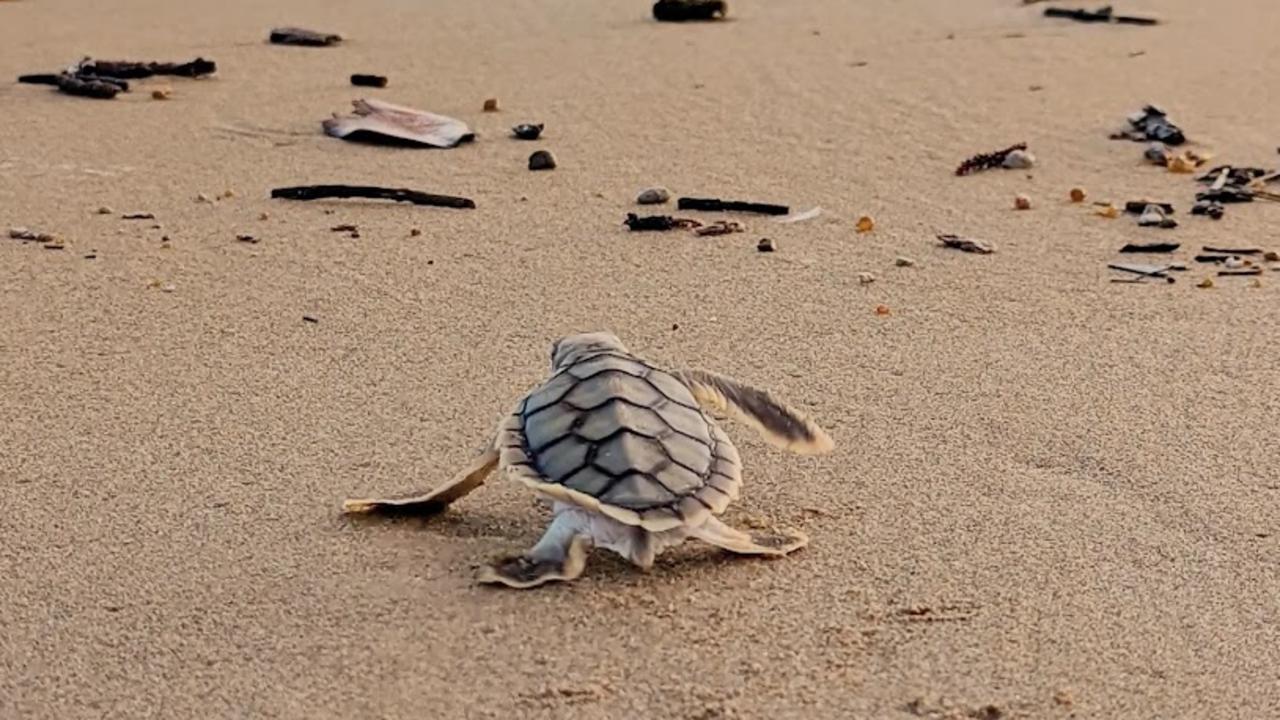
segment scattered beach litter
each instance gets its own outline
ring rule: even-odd
[[[163,62],[103,61],[86,57],[58,73],[39,73],[22,75],[17,78],[18,83],[52,85],[65,94],[96,99],[114,99],[119,92],[130,92],[130,79],[142,79],[158,76],[172,76],[196,78],[216,73],[216,62],[202,58],[182,63]]]
[[[1051,7],[1045,9],[1044,16],[1049,17],[1064,18],[1087,23],[1107,23],[1126,24],[1150,26],[1158,24],[1159,20],[1155,18],[1137,16],[1115,15],[1112,6],[1104,6],[1096,10],[1074,9]]]
[[[403,144],[441,148],[451,148],[474,139],[474,134],[464,122],[453,118],[373,99],[352,100],[353,114],[348,116],[335,116],[322,121],[323,130],[328,135],[349,141]]]
[[[551,170],[557,168],[557,162],[553,154],[547,150],[538,150],[531,154],[528,159],[528,169],[532,171]]]
[[[694,229],[695,234],[699,236],[716,236],[745,231],[745,227],[739,222],[730,220],[720,220],[704,226]]]
[[[821,207],[815,207],[805,211],[787,215],[780,217],[774,218],[774,222],[786,224],[801,222],[819,217],[823,212]]]
[[[693,219],[679,218],[663,215],[640,216],[634,213],[628,213],[624,223],[631,231],[667,231],[679,228],[700,228],[703,224]]]
[[[641,205],[658,204],[664,204],[669,201],[671,195],[669,190],[664,187],[657,186],[642,190],[637,196],[636,203]]]
[[[727,4],[722,0],[659,0],[652,6],[652,12],[655,19],[659,21],[674,22],[721,20],[727,15]]]
[[[541,123],[535,124],[523,123],[517,125],[512,128],[512,133],[514,137],[523,140],[537,140],[541,135],[545,125]]]
[[[417,205],[467,209],[477,207],[471,198],[435,194],[400,188],[331,184],[286,187],[273,189],[270,194],[272,198],[304,201],[333,198],[350,198],[383,199],[411,203]]]
[[[970,253],[985,254],[990,254],[995,252],[995,248],[993,244],[986,242],[951,234],[938,234],[937,237],[945,247],[957,249]]]
[[[1184,132],[1169,119],[1165,111],[1154,105],[1148,104],[1141,110],[1129,116],[1127,120],[1130,127],[1112,134],[1111,139],[1124,139],[1143,142],[1156,141],[1168,146],[1177,146],[1187,142]]]
[[[963,176],[979,171],[999,167],[1004,167],[1010,169],[1024,169],[1032,167],[1035,161],[1034,156],[1027,152],[1027,143],[1021,142],[1004,149],[991,152],[974,155],[960,164],[955,171],[956,176]]]
[[[1123,246],[1119,252],[1124,253],[1170,253],[1175,251],[1180,247],[1180,243],[1169,243],[1130,243]]]
[[[273,29],[269,32],[269,42],[272,44],[317,47],[331,46],[340,43],[343,39],[339,34],[321,32],[295,27],[282,27]]]
[[[711,198],[680,197],[677,201],[677,209],[717,212],[740,212],[757,213],[769,215],[789,215],[789,206],[745,201],[729,201]]]

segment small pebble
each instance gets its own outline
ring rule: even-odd
[[[1175,173],[1190,174],[1196,172],[1198,165],[1194,160],[1183,155],[1179,155],[1171,159],[1168,164],[1169,171]]]
[[[758,241],[757,247],[758,252],[774,252],[776,248],[774,241],[769,238],[763,238]]]
[[[261,212],[257,218],[261,221],[267,221],[270,217],[269,213],[265,212]]]
[[[1280,262],[1280,252],[1274,251],[1268,251],[1264,253],[1264,259],[1269,262]]]
[[[1113,219],[1119,217],[1119,208],[1113,204],[1107,203],[1095,208],[1095,212],[1100,216]]]
[[[873,231],[876,223],[870,216],[864,215],[859,218],[856,224],[856,230],[860,233],[865,233]]]
[[[213,203],[213,199],[204,193],[199,193],[195,198],[196,202],[201,203]]]
[[[159,286],[160,290],[167,293],[171,293],[176,291],[176,286],[171,283],[164,283]]]
[[[539,150],[530,155],[528,162],[528,167],[530,171],[549,170],[557,168],[556,160],[550,151],[544,150]]]
[[[1031,209],[1031,199],[1026,194],[1020,194],[1015,197],[1014,206],[1016,210],[1027,210]]]
[[[252,244],[256,244],[260,242],[255,236],[248,234],[236,234],[236,240],[240,242]]]
[[[170,99],[172,92],[171,88],[165,87],[153,89],[151,96],[153,100],[166,100]]]
[[[483,106],[483,112],[497,112],[499,108],[497,98],[489,98],[484,101]]]
[[[236,197],[235,190],[227,189],[217,197],[220,199],[230,199]]]
[[[899,267],[913,267],[916,265],[916,261],[910,257],[900,256],[895,259],[895,265]]]
[[[97,214],[104,215],[109,215],[114,214],[114,210],[107,206],[102,206],[97,209]]]
[[[662,204],[668,202],[670,198],[670,192],[664,187],[653,187],[643,190],[637,197],[636,202],[639,204]]]
[[[421,230],[417,228],[412,228],[409,233],[411,237],[417,237],[421,235]]]
[[[875,310],[875,314],[879,316],[887,316],[891,314],[891,309],[887,306],[882,304],[876,306]]]
[[[350,76],[350,83],[355,86],[385,88],[388,84],[388,78],[380,75],[357,73]]]
[[[1197,284],[1197,288],[1214,288],[1214,282],[1212,278],[1205,278]]]
[[[864,285],[870,284],[874,282],[876,278],[872,273],[868,272],[860,272],[857,277],[860,283]]]
[[[1164,166],[1168,165],[1170,158],[1170,152],[1167,146],[1163,143],[1157,141],[1148,145],[1144,152],[1144,157],[1153,164]]]
[[[525,123],[514,126],[512,130],[514,136],[519,139],[524,140],[535,140],[539,138],[544,128],[543,123],[533,124]]]
[[[1069,194],[1070,198],[1073,203],[1083,203],[1087,196],[1086,191],[1081,188],[1076,187],[1071,189]]]
[[[1226,269],[1243,269],[1249,265],[1248,261],[1242,259],[1234,256],[1226,259],[1223,264]]]
[[[1005,156],[1002,164],[1004,168],[1013,169],[1029,169],[1035,166],[1035,157],[1029,152],[1022,150],[1013,150]]]

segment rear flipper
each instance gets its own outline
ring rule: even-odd
[[[555,518],[537,543],[524,554],[503,556],[481,569],[478,580],[482,583],[499,584],[518,589],[529,589],[552,581],[571,581],[581,576],[585,568],[587,557],[593,545],[580,518],[573,513],[561,513]]]
[[[766,555],[786,555],[808,544],[808,536],[798,531],[786,533],[744,532],[728,526],[715,517],[710,517],[702,526],[688,530],[690,536],[739,554]]]

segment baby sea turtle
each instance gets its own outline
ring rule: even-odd
[[[504,556],[481,570],[480,581],[522,589],[581,576],[591,547],[610,549],[645,570],[663,550],[693,537],[736,553],[770,556],[786,555],[808,543],[804,533],[747,532],[730,527],[717,518],[739,494],[742,480],[739,452],[710,412],[730,417],[755,428],[770,444],[801,454],[822,454],[834,448],[826,432],[798,411],[778,401],[767,392],[704,370],[664,370],[629,352],[615,335],[605,331],[564,336],[551,346],[551,377],[523,397],[501,422],[487,448],[452,480],[428,493],[381,499],[348,499],[343,505],[347,513],[435,514],[478,487],[496,467],[552,502],[554,518],[538,542],[522,554]]]

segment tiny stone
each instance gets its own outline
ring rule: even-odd
[[[1212,278],[1205,278],[1197,284],[1197,288],[1210,288],[1214,287],[1214,282]]]
[[[114,214],[114,210],[107,206],[102,206],[97,209],[97,214],[104,215],[109,215]]]
[[[499,110],[498,104],[498,100],[495,98],[489,98],[484,101],[483,108],[483,112],[495,112]]]
[[[876,306],[875,311],[876,315],[881,316],[887,316],[891,314],[891,309],[887,306],[882,304]]]
[[[412,228],[410,231],[410,237],[417,237],[421,235],[421,230],[417,228]]]
[[[171,88],[165,87],[153,89],[151,96],[153,100],[166,100],[170,99],[172,92]]]
[[[258,219],[261,221],[265,221],[269,220],[270,216],[268,212],[263,212],[259,214]]]
[[[212,203],[213,199],[204,193],[198,193],[195,199],[197,203]]]
[[[1029,210],[1031,207],[1031,200],[1026,194],[1020,194],[1015,197],[1014,207],[1018,210]]]
[[[910,257],[900,256],[895,259],[895,265],[899,267],[913,267],[916,265],[916,261]]]
[[[1271,262],[1280,262],[1280,252],[1274,251],[1266,251],[1264,254],[1264,260]]]
[[[1079,187],[1070,189],[1070,198],[1073,203],[1081,203],[1086,199],[1087,195],[1086,191]]]
[[[757,250],[760,252],[774,252],[776,249],[774,241],[769,238],[761,238],[757,244]]]
[[[533,124],[525,123],[514,126],[512,130],[514,136],[519,139],[524,140],[535,140],[539,138],[544,127],[543,123]]]
[[[1170,152],[1167,146],[1162,143],[1157,141],[1148,145],[1144,152],[1144,157],[1151,163],[1162,166],[1167,166],[1170,159]]]
[[[1108,203],[1094,209],[1097,215],[1112,219],[1119,217],[1119,208],[1112,204]]]
[[[1035,163],[1035,157],[1029,152],[1022,150],[1013,150],[1006,155],[1002,163],[1003,167],[1010,169],[1029,169],[1033,167]]]
[[[165,283],[159,286],[163,292],[170,293],[174,292],[176,290],[176,286],[171,283]]]
[[[231,189],[228,189],[219,195],[219,199],[227,199],[234,198],[236,195],[235,191]]]
[[[260,241],[255,236],[248,234],[237,234],[236,239],[240,242],[248,243],[252,244],[256,244]]]
[[[528,167],[530,171],[549,170],[557,168],[556,160],[550,151],[544,150],[539,150],[530,155],[528,162]]]
[[[872,273],[868,272],[861,272],[857,276],[860,283],[864,285],[870,284],[874,282],[876,278]]]
[[[670,198],[670,192],[664,187],[653,187],[643,190],[637,197],[636,202],[639,204],[662,204],[668,202]]]
[[[859,218],[856,224],[856,228],[857,232],[862,233],[871,232],[875,226],[875,221],[870,216],[864,215]]]

